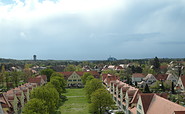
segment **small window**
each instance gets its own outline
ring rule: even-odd
[[[81,79],[77,80],[80,81],[81,81]]]
[[[67,81],[71,81],[73,80],[69,80]]]
[[[142,110],[141,104],[140,106],[139,104],[139,109]]]
[[[72,80],[75,81],[77,80]]]
[[[137,111],[137,114],[141,114],[141,113]]]

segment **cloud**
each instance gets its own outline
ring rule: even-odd
[[[185,16],[184,0],[162,0],[164,1],[154,0],[150,1],[142,0],[134,1],[136,0],[13,0],[15,1],[5,3],[4,1],[0,1],[0,50],[3,57],[22,59],[32,57],[33,54],[37,54],[40,58],[45,59],[49,58],[58,59],[104,59],[111,55],[120,58],[140,58],[151,57],[159,55],[164,56],[165,54],[170,57],[181,52],[176,51],[185,46],[176,46],[177,42],[185,42],[184,36],[185,22],[184,24]],[[168,42],[168,46],[164,46],[164,42]]]

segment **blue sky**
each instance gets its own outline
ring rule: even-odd
[[[136,0],[62,0],[0,0],[0,58],[27,59],[32,59],[33,54],[36,54],[38,59],[80,60],[100,60],[107,59],[110,55],[118,59],[141,58],[152,58],[158,55],[158,57],[181,58],[185,57],[184,49],[185,49],[185,0]]]

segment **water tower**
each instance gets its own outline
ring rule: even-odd
[[[36,60],[36,55],[33,55],[33,58],[35,62]]]

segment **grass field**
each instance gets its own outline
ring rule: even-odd
[[[65,102],[65,103],[57,110],[61,112],[61,114],[91,114],[88,111],[88,104],[87,100],[85,96],[85,92],[84,89],[67,89],[67,93],[65,93],[65,97],[66,96],[68,100],[66,101]]]

